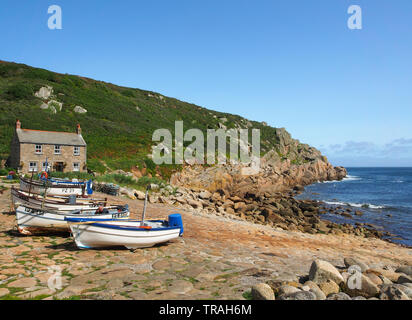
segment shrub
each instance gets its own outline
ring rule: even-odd
[[[42,69],[32,68],[30,68],[25,71],[24,76],[25,78],[34,79],[40,79],[49,81],[54,82],[56,82],[57,78],[57,75],[54,73],[50,71]]]
[[[166,184],[164,183],[166,182],[158,178],[154,177],[151,178],[146,176],[142,176],[144,177],[139,178],[137,182],[138,185],[144,187],[148,185],[149,184],[153,184],[162,185]]]
[[[7,98],[12,99],[24,99],[31,98],[33,95],[33,91],[32,87],[24,83],[17,83],[17,84],[10,86],[6,92],[9,97]]]
[[[127,97],[134,97],[134,92],[131,90],[123,90],[122,89],[121,94]]]
[[[144,159],[144,164],[145,162],[146,167],[148,170],[153,172],[156,168],[156,165],[152,159],[146,158],[148,159]]]
[[[3,78],[15,76],[18,72],[18,71],[21,67],[20,65],[14,64],[6,64],[0,63],[0,76],[5,77]]]
[[[94,172],[103,173],[105,173],[106,169],[106,167],[98,160],[100,159],[93,158],[87,160],[87,165],[88,169]]]
[[[60,83],[65,85],[69,87],[74,87],[81,88],[84,86],[84,82],[83,81],[80,77],[72,75],[66,75],[61,78]]]
[[[137,187],[138,185],[136,181],[132,179],[132,177],[127,176],[119,174],[109,174],[107,175],[100,176],[95,179],[95,180],[101,182],[107,182],[122,185],[122,186]]]

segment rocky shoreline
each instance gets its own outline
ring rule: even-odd
[[[377,229],[371,224],[358,224],[353,225],[349,223],[340,224],[321,219],[326,212],[343,216],[349,219],[355,214],[359,214],[360,210],[353,212],[349,208],[338,207],[334,208],[324,203],[312,200],[298,200],[294,198],[301,188],[297,187],[294,191],[269,193],[265,192],[256,194],[251,191],[245,193],[240,197],[236,195],[231,195],[226,189],[219,189],[213,193],[206,190],[196,189],[190,189],[181,187],[172,192],[172,188],[165,188],[153,192],[149,197],[149,203],[161,203],[205,214],[230,217],[236,220],[241,220],[269,226],[278,230],[298,231],[313,234],[351,234],[362,237],[389,238],[392,234]],[[120,193],[132,199],[138,198],[143,201],[145,194],[140,191],[120,187]]]
[[[164,218],[171,213],[178,212],[182,214],[185,230],[183,238],[163,245],[132,252],[128,250],[78,250],[69,234],[57,235],[46,234],[28,237],[20,235],[16,230],[14,213],[10,211],[10,190],[6,190],[0,197],[0,299],[119,299],[123,300],[140,299],[162,299],[173,300],[196,299],[232,299],[237,300],[257,298],[251,294],[251,288],[260,283],[270,284],[277,282],[293,285],[303,292],[312,261],[320,259],[330,263],[341,271],[345,269],[344,258],[361,259],[368,262],[369,269],[378,270],[395,269],[412,265],[410,250],[372,237],[367,238],[344,233],[313,234],[274,228],[269,225],[258,224],[227,213],[203,213],[186,204],[187,209],[163,203],[153,195],[147,211],[147,218]],[[133,218],[140,218],[144,201],[108,196],[109,201],[129,203]],[[54,290],[50,289],[49,282],[53,275],[50,271],[57,267],[61,270],[61,287]]]

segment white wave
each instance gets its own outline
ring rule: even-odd
[[[333,180],[329,181],[320,181],[317,183],[330,183],[341,182],[338,180]]]
[[[361,178],[356,176],[347,175],[344,179],[343,177],[343,181],[352,181],[361,180]]]
[[[343,206],[347,206],[361,208],[380,209],[386,208],[385,207],[385,206],[369,204],[368,203],[364,204],[354,203],[347,203],[336,201],[323,201],[326,203],[332,205]]]
[[[402,180],[395,180],[391,182],[395,183],[404,183],[404,181]]]
[[[356,176],[347,175],[346,177],[341,180],[337,180],[323,181],[318,181],[318,183],[335,183],[339,182],[350,181],[361,180],[361,178]]]

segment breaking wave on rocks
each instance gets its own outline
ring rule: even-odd
[[[361,208],[370,209],[385,209],[386,207],[382,205],[375,205],[367,203],[362,204],[356,203],[348,203],[337,201],[322,201],[325,203],[330,205],[345,206]]]
[[[361,178],[357,176],[348,175],[341,181],[352,181],[361,180]]]
[[[341,180],[322,181],[319,181],[319,183],[335,183],[339,182],[352,181],[361,180],[361,178],[356,176],[347,175],[346,177]]]

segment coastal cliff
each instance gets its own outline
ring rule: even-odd
[[[244,197],[246,193],[252,193],[258,194],[278,192],[286,192],[292,189],[299,189],[304,186],[320,181],[342,180],[347,174],[346,169],[342,167],[333,167],[323,155],[316,149],[293,138],[284,128],[275,128],[275,136],[276,146],[264,155],[261,160],[260,169],[256,174],[249,175],[244,173],[244,166],[237,164],[228,164],[218,165],[211,167],[199,166],[185,166],[182,171],[172,175],[170,182],[175,185],[188,188],[198,188],[207,190],[213,193],[220,189],[224,190],[233,196]]]

